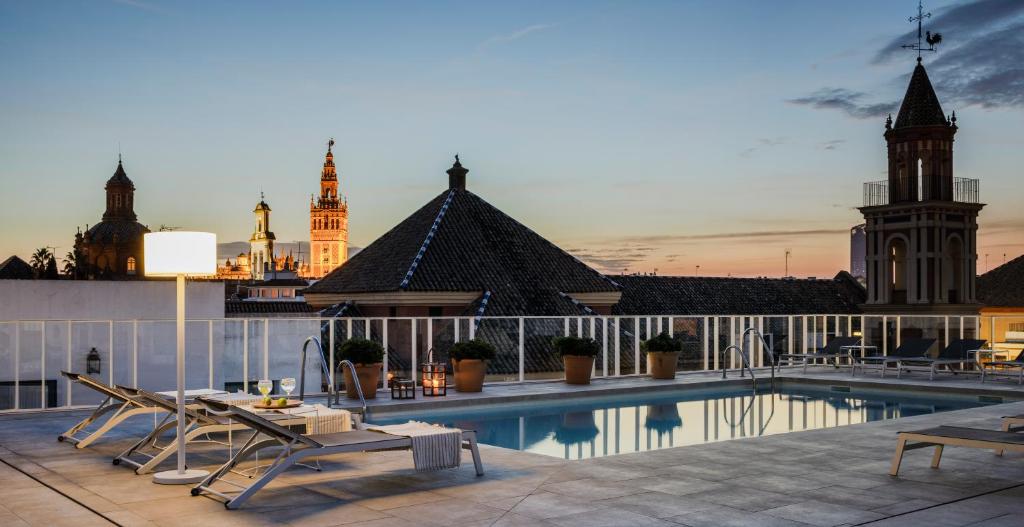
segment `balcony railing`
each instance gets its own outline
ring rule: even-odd
[[[940,178],[931,177],[922,179],[908,178],[899,180],[897,188],[891,188],[888,180],[869,182],[863,183],[863,206],[874,206],[887,205],[891,203],[899,203],[934,200],[952,201],[963,203],[980,203],[979,180],[966,178],[954,178],[950,187],[947,179],[944,185]]]
[[[488,383],[562,378],[562,364],[550,344],[553,337],[567,335],[592,337],[602,346],[594,364],[596,377],[643,375],[648,369],[639,343],[661,332],[680,337],[685,343],[676,368],[680,371],[709,371],[723,367],[738,368],[741,362],[735,354],[720,358],[720,351],[739,342],[746,328],[756,327],[769,337],[773,353],[801,353],[818,348],[835,336],[863,335],[863,343],[886,353],[908,336],[933,337],[944,347],[946,338],[972,338],[979,333],[979,317],[877,316],[856,315],[700,316],[516,317],[370,318],[236,319],[189,320],[186,325],[186,383],[188,389],[205,388],[251,392],[260,379],[300,378],[300,350],[308,336],[319,336],[333,365],[340,359],[335,351],[348,338],[370,338],[386,348],[385,370],[414,380],[430,349],[438,361],[447,362],[450,347],[461,340],[478,337],[495,345],[499,354],[488,366]],[[171,320],[118,320],[88,321],[50,320],[42,321],[0,321],[0,411],[77,407],[99,403],[99,395],[60,376],[60,370],[87,373],[89,352],[94,347],[100,356],[99,371],[91,374],[109,383],[160,391],[175,387],[175,322]],[[324,393],[334,380],[323,377],[318,359],[306,360],[305,394]],[[755,368],[769,364],[767,350],[754,339],[750,361]]]

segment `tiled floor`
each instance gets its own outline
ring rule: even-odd
[[[1024,456],[948,448],[940,470],[929,469],[930,449],[908,451],[899,479],[885,475],[895,444],[895,432],[941,423],[996,428],[1001,415],[1024,413],[1024,402],[940,414],[585,460],[570,461],[485,446],[481,448],[487,475],[475,478],[471,464],[457,470],[416,474],[408,451],[333,456],[322,460],[324,472],[297,468],[285,473],[236,512],[209,498],[188,496],[187,488],[160,486],[122,466],[113,466],[109,459],[153,422],[142,417],[85,450],[55,441],[56,435],[80,417],[82,412],[2,415],[0,423],[0,525],[101,525],[108,521],[123,525],[326,525],[383,526],[395,525],[602,526],[684,525],[697,526],[760,525],[804,526],[859,525],[1024,525]],[[560,384],[488,387],[491,397],[515,393],[551,393],[565,390]],[[221,448],[209,446],[190,450],[190,466],[212,467],[226,455]],[[903,380],[901,386],[925,384],[932,387],[979,387],[978,380],[943,379],[935,381]],[[617,384],[610,381],[596,384],[594,390],[651,386],[651,380],[633,379]],[[804,377],[821,382],[849,382],[849,375],[822,370]],[[715,378],[710,375],[688,376],[671,385],[680,390]],[[1020,395],[1017,385],[1001,382],[994,389]]]

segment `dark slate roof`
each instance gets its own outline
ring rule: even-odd
[[[128,177],[124,169],[121,161],[119,160],[118,166],[111,178],[107,180],[107,185],[124,185],[134,187],[133,182]]]
[[[978,277],[976,286],[978,301],[986,306],[1001,307],[1024,307],[1024,256],[1020,256]]]
[[[492,292],[486,315],[517,314],[580,314],[580,309],[557,293],[613,292],[618,290],[613,282],[471,192],[463,189],[448,189],[439,195],[318,282],[306,289],[306,294],[386,292],[399,290],[450,193],[454,194],[411,277],[405,290],[439,292]]]
[[[112,243],[115,234],[120,242],[124,243],[137,238],[141,238],[144,234],[150,232],[147,227],[137,221],[123,220],[108,220],[102,221],[88,229],[87,234],[91,241],[99,243]]]
[[[0,264],[0,279],[32,279],[34,276],[33,270],[29,264],[16,255],[12,255]]]
[[[225,315],[229,316],[233,315],[238,316],[272,314],[293,314],[301,316],[306,315],[314,315],[317,311],[307,303],[299,301],[251,301],[229,300],[225,302]]]
[[[898,129],[907,127],[922,126],[947,125],[947,120],[925,70],[923,66],[919,61],[914,70],[908,88],[898,113],[894,128]]]
[[[866,301],[866,292],[848,273],[842,272],[833,279],[793,279],[737,278],[659,276],[614,276],[615,281],[622,285],[622,299],[613,307],[613,313],[623,315],[732,315],[833,314],[860,313],[858,306]]]

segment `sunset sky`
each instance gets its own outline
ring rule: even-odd
[[[443,190],[455,152],[470,171],[467,188],[602,271],[685,274],[782,276],[785,249],[792,249],[791,275],[828,277],[849,265],[849,227],[861,222],[862,182],[885,179],[884,119],[896,112],[916,57],[898,46],[909,41],[917,1],[491,2],[189,2],[83,0],[72,2],[0,2],[0,260],[51,245],[60,257],[71,249],[76,227],[98,222],[104,207],[103,184],[116,168],[119,149],[137,189],[135,209],[144,224],[216,232],[221,243],[247,240],[253,228],[252,209],[263,190],[273,211],[271,226],[280,241],[308,240],[308,205],[317,185],[327,141],[332,136],[341,189],[350,206],[350,244],[363,247]],[[932,1],[925,5],[934,15],[925,26],[945,36],[939,52],[924,59],[946,114],[956,110],[960,127],[955,147],[955,176],[981,179],[979,272],[1024,253],[1024,178],[1024,1]]]

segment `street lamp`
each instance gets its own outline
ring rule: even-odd
[[[177,231],[166,231],[144,234],[144,272],[146,276],[157,277],[176,276],[176,290],[177,392],[176,396],[177,412],[177,469],[154,474],[154,482],[162,484],[191,484],[202,480],[209,474],[205,470],[186,470],[185,434],[185,352],[185,276],[207,276],[216,274],[216,235],[212,233]]]

